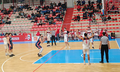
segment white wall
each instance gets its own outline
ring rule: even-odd
[[[74,3],[73,0],[67,0],[67,8],[73,8],[74,7]]]

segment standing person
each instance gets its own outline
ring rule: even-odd
[[[5,50],[5,54],[6,56],[10,54],[7,53],[8,47],[8,43],[7,39],[8,37],[8,33],[6,33],[4,38],[3,38]]]
[[[56,45],[55,36],[55,31],[52,29],[51,33],[52,37],[51,36],[52,45],[53,47],[53,40],[55,45]]]
[[[50,34],[51,36],[50,32],[50,28],[48,28],[46,32],[47,38],[47,47],[51,46],[50,45],[50,36],[51,38]]]
[[[99,48],[101,51],[101,59],[100,63],[104,63],[103,58],[104,60],[104,50],[106,55],[106,60],[108,64],[109,62],[108,51],[110,48],[109,40],[107,36],[104,35],[107,33],[103,32],[103,35],[101,39]]]
[[[66,29],[65,27],[64,30],[64,40],[66,47],[65,49],[67,49],[67,45],[69,46],[69,50],[70,48],[68,41],[68,33],[69,33]]]
[[[90,46],[90,39],[93,38],[94,34],[93,32],[92,35],[93,36],[88,37],[86,32],[85,34],[84,32],[84,37],[82,37],[78,35],[78,30],[77,33],[77,37],[81,39],[82,41],[83,39],[83,53],[84,65],[86,64],[85,59],[85,55],[87,51],[88,59],[88,63],[90,66],[90,58],[89,54]]]
[[[11,33],[7,34],[9,35],[8,39],[7,37],[8,41],[9,52],[9,54],[10,52],[9,57],[15,56],[13,53],[13,45],[12,38],[12,34]]]
[[[39,50],[40,48],[38,55],[38,57],[41,57],[42,56],[41,52],[42,54],[43,49],[41,45],[39,45],[45,41],[45,36],[44,39],[42,34],[38,35],[40,36],[35,45]]]
[[[92,29],[91,31],[90,27],[88,27],[87,32],[88,37],[90,37],[92,34]],[[92,43],[92,47],[94,50],[93,38],[91,38],[90,41]]]
[[[56,30],[55,36],[57,36],[57,41],[58,43],[60,39],[59,34],[59,30],[60,30],[57,26],[57,32]]]

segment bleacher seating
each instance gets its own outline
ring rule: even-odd
[[[96,28],[100,28],[107,29],[109,34],[110,33],[113,31],[114,28],[114,30],[116,33],[116,34],[120,35],[119,31],[120,33],[120,15],[118,14],[111,13],[113,14],[108,14],[110,15],[112,19],[117,19],[117,21],[107,21],[106,24],[103,23],[101,19],[101,17],[97,19],[95,20],[97,20],[97,24],[94,24],[90,25],[92,29]],[[76,21],[73,21],[72,19],[71,24],[70,30],[75,30],[79,29],[84,31],[85,30],[86,30],[89,25],[89,23],[88,19],[84,19],[83,21],[83,12],[81,11],[78,12],[77,10],[77,6],[76,5],[74,6],[73,17],[79,14],[81,18],[80,22]],[[94,6],[95,7],[96,7],[95,3]],[[106,17],[107,17],[107,16],[106,15]]]

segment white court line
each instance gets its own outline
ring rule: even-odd
[[[102,59],[100,58],[89,58],[92,59]],[[83,54],[81,54],[81,57],[83,57]],[[87,57],[86,56],[86,58],[87,58]]]
[[[48,53],[52,52],[52,50],[50,51],[46,54],[43,56],[43,57],[47,55]],[[39,60],[36,60],[36,61],[31,64],[33,64],[37,61]],[[42,58],[41,56],[40,60]],[[42,64],[42,63],[41,62],[41,64]]]
[[[119,45],[116,39],[115,40],[119,48],[120,49]]]
[[[35,54],[33,53],[28,53],[30,54],[26,54],[22,56],[19,58],[21,61],[32,62],[34,61],[23,60],[22,57],[32,54]]]
[[[9,60],[15,57],[12,57],[10,58],[5,61],[4,62],[1,67],[2,72],[5,72],[3,68],[4,64]],[[24,52],[17,55],[15,56],[18,56],[25,53],[31,52],[32,51],[36,51],[34,50],[29,50],[31,51]]]

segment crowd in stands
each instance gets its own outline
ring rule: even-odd
[[[106,2],[106,8],[108,12],[109,13],[114,12],[115,13],[119,13],[119,7],[118,9],[119,5],[118,3],[117,5],[118,2],[111,0],[107,1]]]
[[[79,0],[75,3],[77,3],[77,9],[78,11],[82,11],[83,13],[83,19],[88,19],[90,23],[91,22],[94,22],[96,25],[97,22],[95,16],[96,11],[97,12],[101,12],[102,6],[101,0],[97,0],[96,5],[96,7],[94,7],[94,5],[95,3],[90,0],[88,2],[88,3],[87,5],[85,0],[79,1],[81,0]],[[75,17],[71,20],[77,21],[78,19],[80,22],[79,18],[80,20],[80,15],[79,17],[77,16],[73,16]]]
[[[51,1],[50,5],[36,6],[35,9],[33,9],[27,5],[26,6],[22,6],[18,7],[15,11],[19,11],[19,15],[15,17],[17,18],[21,18],[19,17],[24,18],[29,18],[27,19],[31,20],[31,22],[37,23],[38,27],[40,25],[46,24],[46,23],[50,25],[51,24],[56,24],[56,21],[63,21],[63,17],[64,17],[67,6],[65,5],[67,4],[65,1],[63,5],[60,1],[57,5],[55,2],[53,4]],[[28,10],[33,10],[31,11],[36,10],[37,12],[36,13],[32,12],[31,14],[25,13],[23,12],[23,8],[27,9]]]
[[[14,33],[16,32],[12,33],[12,36],[23,35],[28,34],[25,32],[21,32],[21,31],[18,33]],[[0,36],[4,36],[6,34],[2,32],[1,31]]]

